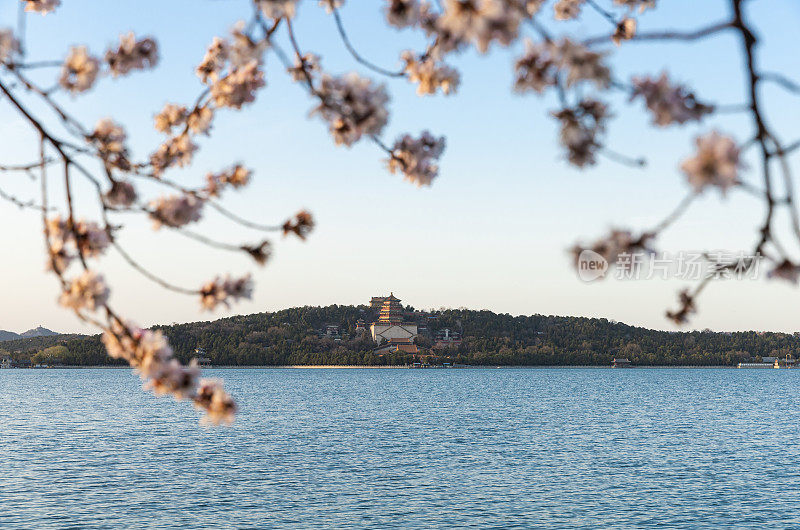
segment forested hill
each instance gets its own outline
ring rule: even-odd
[[[634,327],[604,319],[545,316],[514,316],[487,311],[445,310],[424,313],[408,308],[406,318],[428,328],[417,340],[421,355],[433,361],[480,365],[607,365],[613,357],[626,357],[638,365],[730,365],[759,356],[782,356],[800,351],[800,336],[781,333],[736,332],[732,333],[696,332],[666,332]],[[404,364],[420,359],[404,354],[377,355],[373,351],[375,346],[365,334],[354,332],[356,321],[362,319],[368,322],[376,317],[367,306],[306,307],[170,326],[158,326],[168,337],[178,357],[185,361],[194,356],[195,348],[202,347],[214,365]],[[0,347],[16,358],[28,358],[43,362],[77,365],[117,364],[105,356],[99,337],[61,336],[5,341]],[[462,344],[446,348],[433,348],[435,332],[446,328],[463,334]],[[326,325],[339,325],[341,334],[332,338],[320,335]]]

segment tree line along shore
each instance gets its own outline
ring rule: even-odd
[[[415,340],[419,353],[377,352],[377,345],[365,330],[357,331],[359,321],[368,321],[376,316],[369,306],[332,305],[324,307],[301,307],[207,321],[153,327],[163,331],[179,359],[185,362],[198,355],[198,349],[212,366],[398,366],[416,363],[485,366],[606,366],[615,358],[623,357],[640,366],[733,366],[740,362],[757,361],[762,357],[780,357],[797,352],[800,347],[800,335],[774,332],[713,332],[709,331],[671,332],[635,327],[601,318],[567,317],[537,315],[515,316],[482,310],[449,309],[418,311],[411,307],[405,307],[406,318],[418,322],[422,331]],[[0,354],[25,365],[112,366],[124,364],[107,356],[99,336],[56,335],[0,341]],[[444,344],[435,338],[444,329],[455,330],[462,339],[456,343]]]

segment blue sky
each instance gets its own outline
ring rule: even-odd
[[[752,126],[747,115],[719,115],[698,125],[654,130],[638,102],[631,105],[621,95],[610,98],[616,118],[610,125],[607,144],[616,151],[648,157],[648,168],[633,169],[602,158],[599,165],[580,172],[562,161],[555,124],[546,114],[557,106],[553,97],[519,96],[511,91],[513,61],[522,46],[509,49],[493,47],[487,55],[464,53],[451,60],[462,73],[462,84],[456,96],[418,97],[408,82],[387,79],[392,116],[384,136],[388,142],[401,133],[428,130],[448,137],[440,175],[432,188],[418,189],[385,171],[377,148],[365,142],[348,149],[334,146],[321,121],[307,116],[314,102],[297,86],[292,84],[272,54],[267,59],[267,86],[244,112],[221,112],[190,169],[171,174],[185,184],[197,183],[207,173],[240,160],[256,171],[247,191],[227,195],[226,204],[246,217],[267,222],[280,221],[303,206],[314,213],[319,225],[306,243],[278,238],[273,261],[261,270],[240,256],[210,250],[165,231],[154,234],[146,220],[131,222],[119,238],[144,264],[175,282],[194,287],[218,273],[253,273],[257,286],[255,298],[226,312],[202,313],[196,300],[167,293],[138,276],[112,254],[100,265],[114,286],[112,302],[141,324],[202,320],[299,305],[354,304],[391,291],[415,308],[465,307],[511,313],[599,316],[650,327],[672,329],[662,315],[684,283],[676,280],[579,282],[565,250],[578,240],[590,241],[616,225],[638,230],[656,224],[688,191],[677,165],[692,151],[693,136],[716,127],[742,141],[751,136]],[[127,30],[158,38],[162,59],[157,69],[118,79],[103,79],[93,91],[80,97],[58,96],[88,126],[107,115],[126,125],[133,151],[143,157],[159,142],[151,118],[166,102],[191,103],[202,87],[192,72],[211,39],[251,13],[246,0],[113,1],[65,0],[55,15],[28,17],[27,43],[30,60],[62,58],[70,44],[85,44],[98,54]],[[58,287],[45,273],[38,215],[4,204],[0,210],[5,300],[0,329],[23,330],[39,324],[61,331],[92,331],[54,304]],[[694,88],[701,98],[731,105],[744,101],[740,43],[733,32],[695,44],[622,45],[610,58],[619,78],[668,70],[673,78]],[[712,284],[698,303],[701,311],[690,328],[800,330],[794,314],[800,300],[796,287],[761,280]],[[760,203],[737,191],[724,198],[708,191],[681,221],[657,241],[660,250],[748,249],[763,214]],[[800,17],[800,5],[790,0],[754,1],[747,3],[763,41],[758,50],[763,66],[800,79],[800,65],[794,37]],[[384,27],[379,1],[349,0],[341,13],[355,46],[374,62],[392,68],[401,50],[423,46],[419,35]],[[331,19],[311,1],[305,0],[295,22],[301,46],[322,56],[323,66],[331,72],[364,71],[346,54]],[[728,17],[727,1],[672,0],[640,17],[640,30],[699,27]],[[0,161],[23,162],[36,158],[36,135],[0,100]],[[764,91],[770,123],[789,141],[799,137],[800,100],[770,85]],[[585,36],[608,30],[605,21],[591,13],[578,23],[553,22],[550,2],[543,18],[552,31]],[[252,241],[259,237],[210,214],[201,229],[219,238]],[[24,177],[6,175],[2,189],[33,198],[38,188]],[[0,27],[15,24],[17,1],[0,1]],[[47,85],[58,73],[46,70],[36,77]],[[756,182],[757,159],[744,177]],[[94,211],[89,201],[78,206],[90,218]]]

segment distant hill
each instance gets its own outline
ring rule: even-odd
[[[9,331],[0,330],[0,342],[9,341],[26,338],[41,337],[47,337],[60,335],[61,334],[40,326],[21,333],[17,333]]]
[[[59,335],[60,334],[38,325],[38,327],[28,330],[20,334],[20,338],[38,337]]]
[[[417,340],[420,352],[435,362],[477,365],[609,365],[613,357],[626,357],[636,365],[707,365],[730,366],[738,362],[800,353],[800,334],[747,332],[717,333],[708,331],[670,332],[635,327],[601,318],[566,317],[541,315],[519,316],[482,311],[445,309],[426,314],[408,307],[404,317],[427,329]],[[366,334],[354,332],[357,320],[371,321],[377,316],[369,307],[332,305],[325,307],[298,307],[275,312],[229,317],[213,321],[157,326],[167,337],[177,357],[184,362],[195,356],[195,348],[202,347],[213,365],[357,365],[407,364],[419,358],[409,354],[395,353],[381,355],[375,352],[375,345]],[[123,363],[107,356],[99,336],[52,335],[6,340],[0,346],[14,358],[31,359],[40,358],[69,365],[106,365]],[[445,349],[435,349],[434,333],[444,329],[457,330],[463,338],[462,343]],[[341,327],[341,337],[323,337],[320,331],[331,324]],[[64,346],[55,360],[48,357],[51,346]]]
[[[6,341],[13,340],[21,338],[21,335],[17,333],[3,330],[0,330],[0,341]]]

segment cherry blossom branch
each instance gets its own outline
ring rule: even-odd
[[[61,303],[73,309],[77,317],[107,330],[105,340],[111,356],[126,358],[138,370],[156,392],[169,392],[180,398],[189,396],[197,406],[206,410],[211,421],[230,421],[235,410],[235,404],[218,383],[197,381],[198,370],[193,366],[183,367],[173,359],[171,350],[158,334],[140,330],[135,331],[117,317],[107,302],[108,291],[99,275],[90,270],[86,262],[88,245],[98,244],[87,238],[78,228],[74,212],[70,169],[74,167],[87,176],[95,185],[100,195],[99,182],[64,150],[66,143],[53,137],[44,127],[16,98],[4,84],[0,82],[0,89],[22,115],[39,133],[41,138],[40,163],[42,174],[42,219],[50,264],[62,287]],[[67,265],[58,262],[51,241],[56,236],[50,228],[51,221],[46,217],[47,204],[46,169],[48,160],[43,150],[46,141],[59,153],[63,163],[66,203],[69,215],[63,227],[54,225],[61,233],[58,237],[74,240],[78,258],[84,269],[84,274],[74,280],[67,281],[62,274]],[[21,81],[29,89],[43,96],[65,122],[71,120],[46,94],[18,75]],[[84,308],[91,310],[104,309],[112,328],[105,326],[98,320],[86,314]],[[248,288],[246,283],[226,281],[222,287],[236,289],[236,296],[246,295]],[[111,229],[106,219],[104,233],[111,239]],[[210,308],[208,292],[203,292],[204,305]],[[101,196],[103,219],[108,208]],[[219,300],[217,291],[210,291],[215,303]],[[107,172],[109,171],[108,160],[101,155]],[[91,230],[91,225],[82,227]]]
[[[764,244],[770,239],[771,223],[775,204],[773,199],[769,160],[771,156],[766,142],[770,134],[763,119],[760,104],[757,87],[759,80],[754,49],[756,42],[756,37],[745,23],[741,7],[742,0],[731,0],[734,13],[734,19],[730,26],[736,29],[741,37],[749,81],[748,86],[748,98],[756,131],[756,137],[761,151],[762,165],[767,211],[761,231],[761,238],[755,249],[755,253],[759,253],[763,248]]]
[[[218,199],[226,188],[246,185],[251,172],[240,166],[207,175],[206,186],[183,186],[164,176],[168,169],[191,164],[198,134],[208,134],[216,112],[249,104],[264,85],[263,56],[270,51],[315,100],[312,112],[324,121],[335,143],[350,146],[366,137],[384,153],[388,169],[419,185],[428,185],[438,173],[438,160],[445,142],[425,131],[417,138],[405,135],[390,143],[381,138],[389,117],[386,88],[356,74],[333,76],[321,69],[317,55],[301,51],[293,25],[297,0],[253,0],[253,17],[234,26],[230,38],[214,38],[196,72],[204,86],[192,105],[168,104],[155,117],[155,128],[167,137],[144,162],[135,162],[127,149],[125,129],[110,120],[101,120],[91,132],[52,97],[55,89],[77,94],[90,89],[98,75],[125,75],[131,70],[153,67],[158,58],[155,39],[122,35],[118,49],[110,48],[102,62],[82,46],[73,47],[65,61],[27,61],[10,30],[0,29],[0,66],[9,72],[9,82],[0,84],[1,91],[40,135],[40,161],[35,165],[0,166],[0,170],[30,172],[38,167],[42,174],[42,213],[49,264],[62,285],[61,302],[82,319],[101,326],[110,356],[127,360],[155,390],[191,400],[217,421],[231,420],[236,404],[219,386],[203,383],[195,366],[178,364],[165,340],[159,333],[140,329],[122,319],[111,308],[105,283],[88,265],[111,245],[134,270],[167,290],[199,296],[205,309],[250,295],[250,278],[217,278],[196,290],[177,286],[149,270],[129,254],[114,236],[123,225],[112,225],[108,217],[115,213],[139,215],[213,248],[246,253],[262,265],[270,255],[270,241],[238,246],[186,228],[210,208],[242,227],[304,238],[313,225],[313,217],[303,210],[281,225],[255,223],[224,207]],[[793,234],[800,243],[800,216],[795,205],[793,177],[786,157],[800,146],[800,141],[784,146],[765,122],[758,90],[760,81],[774,83],[791,92],[800,93],[799,84],[780,74],[759,71],[754,51],[756,40],[741,10],[742,0],[732,0],[734,19],[689,31],[669,30],[636,33],[636,21],[629,17],[619,19],[596,0],[584,2],[615,26],[615,33],[577,41],[565,36],[557,39],[532,15],[541,6],[536,2],[491,2],[498,9],[470,9],[471,2],[437,2],[438,12],[429,5],[399,0],[386,13],[389,25],[422,31],[430,43],[424,53],[403,52],[404,68],[396,72],[376,65],[359,54],[344,26],[338,0],[319,2],[333,14],[340,40],[354,61],[375,73],[416,83],[418,95],[455,92],[461,75],[443,61],[471,47],[484,54],[492,47],[508,47],[524,37],[519,28],[527,21],[539,37],[515,63],[515,91],[541,94],[553,90],[561,107],[551,114],[560,122],[559,138],[569,162],[578,167],[596,164],[598,155],[630,166],[642,166],[645,160],[621,154],[603,145],[611,111],[601,94],[620,89],[643,104],[658,128],[700,120],[710,113],[749,112],[753,118],[756,136],[741,145],[715,131],[697,139],[697,152],[680,166],[693,189],[654,229],[636,235],[618,229],[592,248],[609,258],[635,249],[651,251],[652,239],[676,222],[705,187],[736,187],[764,201],[767,207],[754,254],[767,256],[782,276],[796,280],[800,267],[790,262],[785,249],[773,235],[774,209],[788,207]],[[607,42],[691,42],[710,37],[733,28],[742,38],[749,92],[747,105],[712,105],[697,99],[691,90],[662,76],[635,77],[628,83],[615,79],[605,52],[589,48]],[[67,218],[48,217],[46,170],[54,163],[63,163]],[[86,177],[93,185],[103,223],[76,221],[75,178]],[[23,103],[28,95],[54,113],[78,145],[52,135]],[[750,146],[759,146],[764,190],[740,180],[740,157]],[[174,190],[176,194],[147,202],[139,199],[133,183],[146,180]],[[681,294],[681,308],[669,317],[683,323],[711,277]],[[59,82],[49,89],[27,78],[25,71],[61,66]],[[567,20],[580,15],[580,3],[559,2],[556,18]],[[787,195],[776,197],[770,163],[777,159]],[[276,32],[284,24],[295,61],[281,49]],[[82,275],[67,279],[63,274],[72,259],[82,262]],[[653,8],[649,0],[626,0],[627,8]],[[34,9],[46,14],[57,2],[33,3]],[[21,15],[16,36],[23,40],[25,19]],[[104,175],[90,170],[89,161],[101,163]],[[730,267],[731,263],[715,262],[716,269]]]
[[[772,233],[772,224],[775,207],[780,204],[784,204],[790,209],[791,227],[796,238],[800,243],[800,216],[794,203],[793,182],[786,156],[786,151],[777,140],[766,124],[758,91],[758,82],[768,80],[783,82],[763,75],[759,72],[755,55],[756,37],[745,21],[742,9],[742,0],[731,0],[734,16],[730,26],[736,30],[741,39],[747,77],[748,105],[756,131],[755,142],[760,149],[764,191],[755,193],[762,197],[766,206],[765,218],[759,231],[760,237],[754,249],[751,261],[759,256],[765,256],[778,265],[769,275],[797,281],[799,267],[788,259],[786,251]],[[685,322],[689,314],[695,311],[695,300],[705,286],[713,278],[709,275],[692,291],[681,291],[680,296],[681,306],[677,311],[667,312],[667,316],[679,324]],[[770,160],[777,155],[783,171],[786,196],[782,201],[774,197],[771,177]],[[764,251],[767,244],[774,246],[780,254],[779,258],[771,257]],[[752,187],[739,183],[746,191],[752,191]],[[717,267],[730,268],[731,264],[717,264]],[[771,149],[767,142],[772,142],[775,146]],[[789,81],[789,90],[793,86]]]
[[[676,41],[691,42],[711,36],[733,27],[733,22],[729,21],[714,24],[692,31],[662,30],[663,31],[641,32],[628,39],[628,42]],[[605,35],[592,37],[582,40],[583,46],[592,46],[598,44],[605,44],[611,42],[612,35],[606,34]]]

